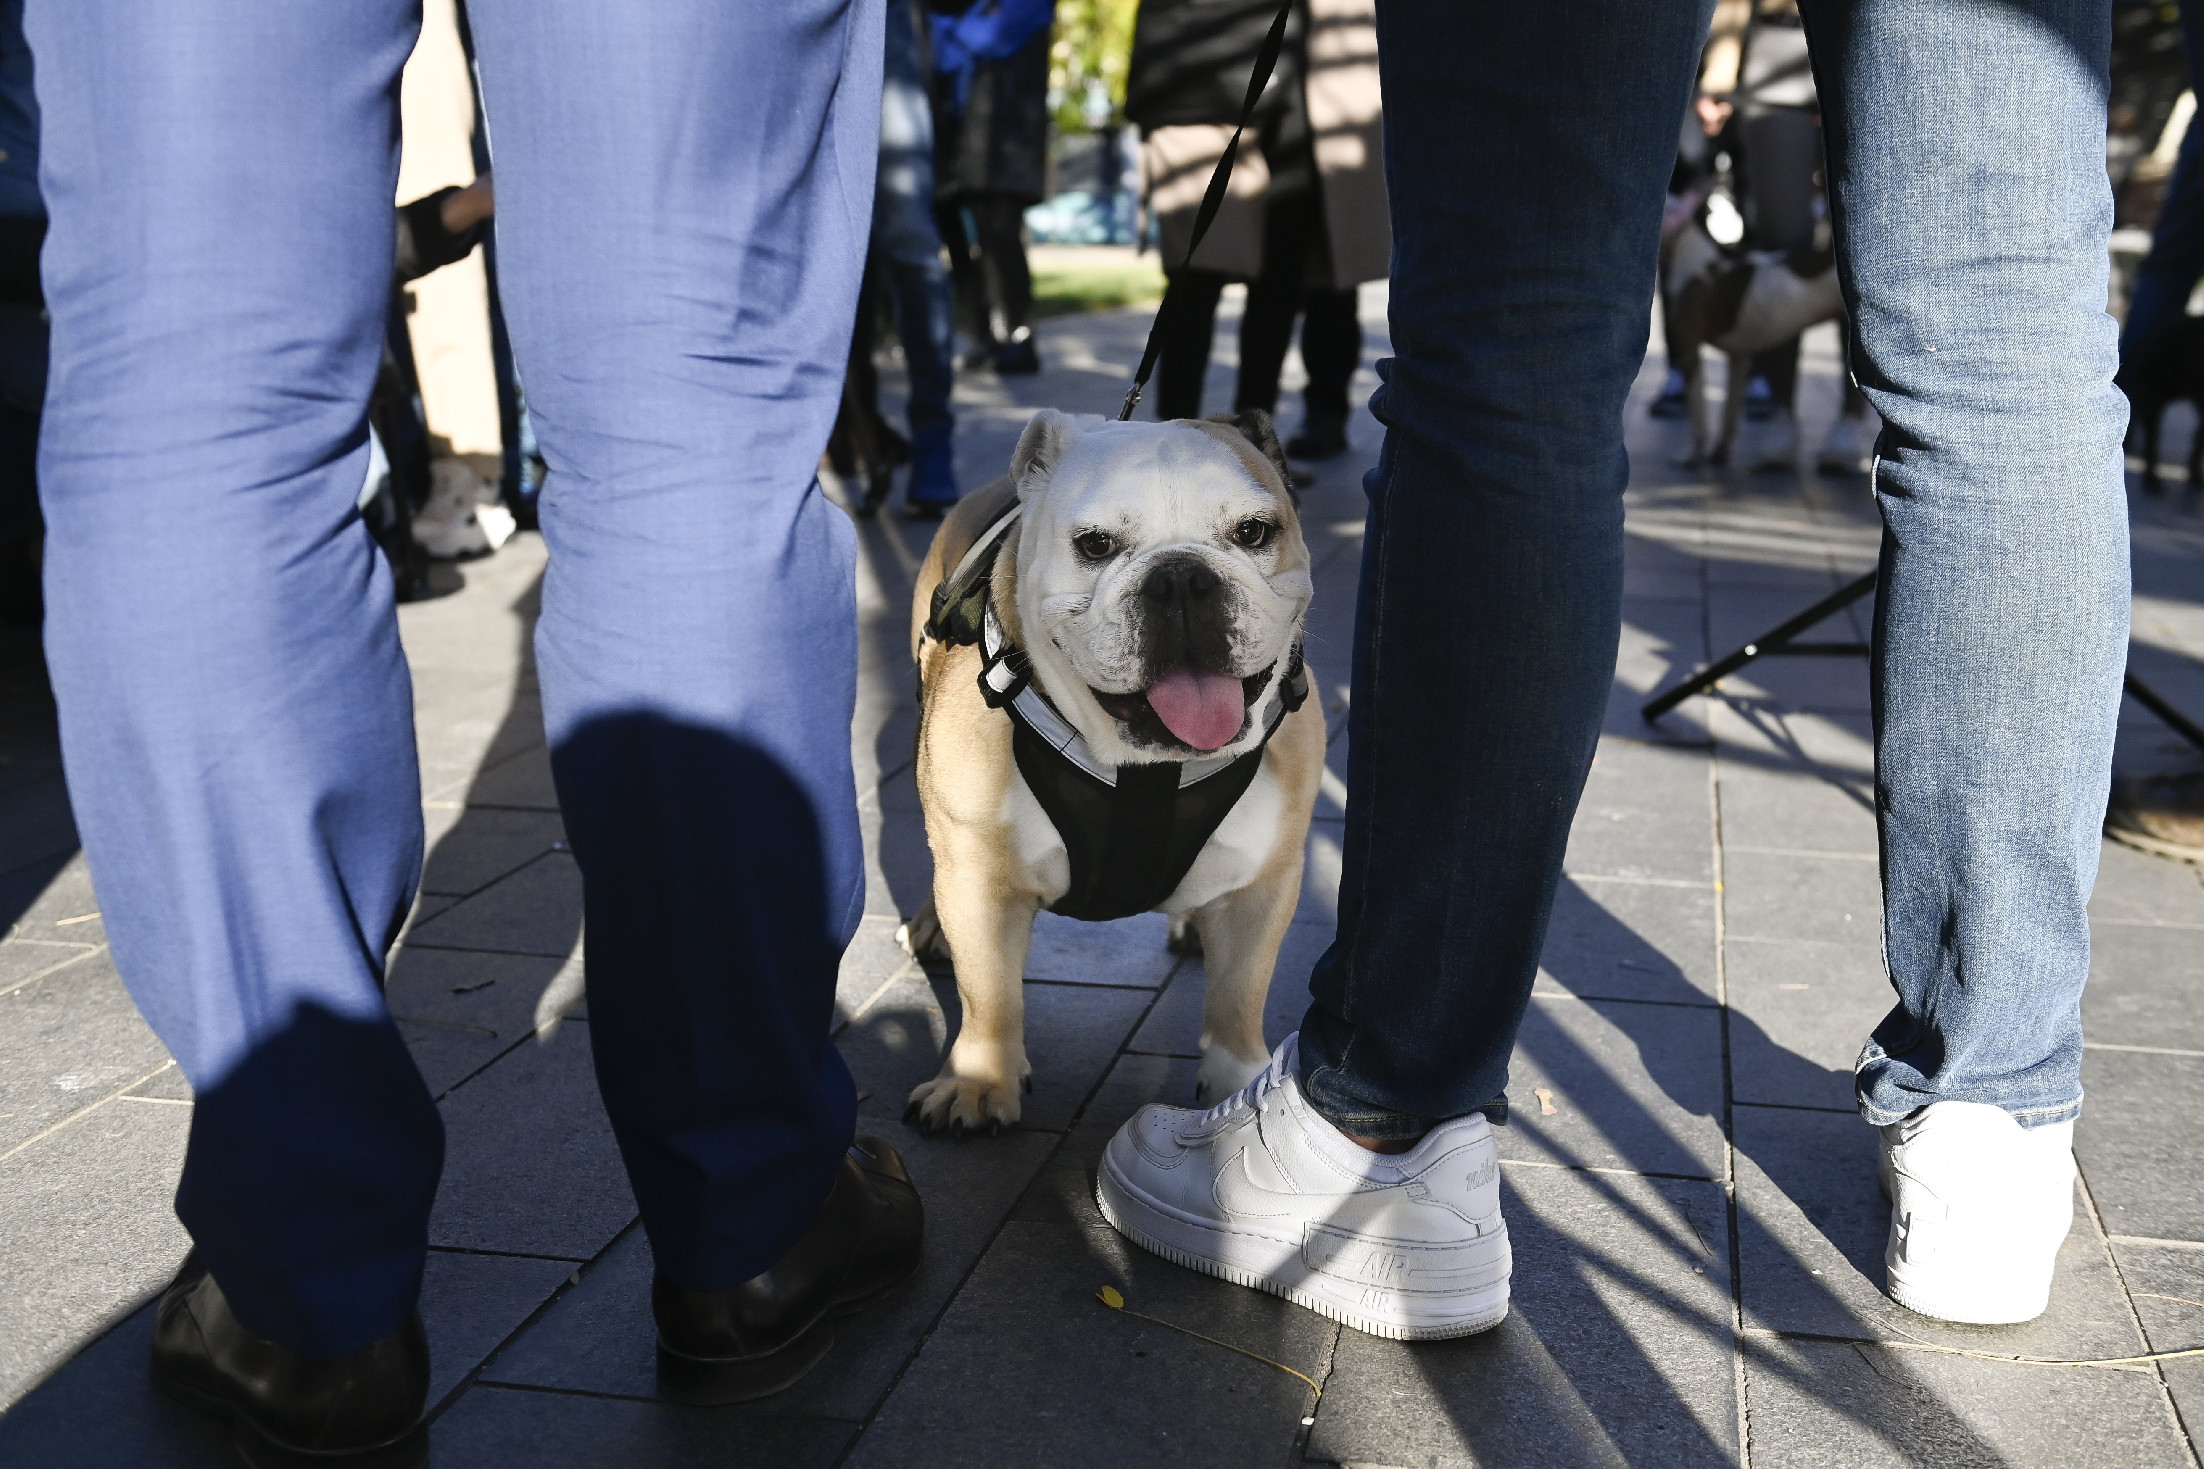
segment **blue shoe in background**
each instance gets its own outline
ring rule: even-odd
[[[959,498],[959,493],[955,479],[951,424],[939,423],[914,428],[911,438],[910,473],[906,488],[907,508],[913,519],[936,519]]]

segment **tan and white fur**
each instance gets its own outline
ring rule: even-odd
[[[1726,255],[1707,232],[1700,217],[1682,220],[1663,240],[1660,265],[1665,334],[1671,362],[1684,373],[1693,429],[1693,464],[1725,465],[1736,436],[1752,360],[1758,354],[1844,312],[1834,259],[1827,251],[1755,252],[1738,258]],[[1720,349],[1728,357],[1728,382],[1719,437],[1711,435],[1701,345]]]
[[[914,595],[914,649],[920,668],[921,704],[916,777],[936,869],[931,910],[911,920],[905,941],[920,955],[945,940],[964,1016],[939,1075],[910,1093],[913,1116],[929,1132],[995,1131],[1017,1122],[1030,1078],[1023,1023],[1023,971],[1036,915],[1069,888],[1068,849],[1014,764],[1010,715],[987,706],[977,687],[982,652],[923,637],[934,589],[1013,494],[1023,507],[992,572],[993,607],[1009,638],[1028,652],[1035,683],[1102,761],[1118,765],[1195,757],[1142,743],[1096,697],[1138,695],[1144,675],[1136,609],[1144,575],[1163,557],[1198,557],[1228,589],[1232,677],[1246,677],[1288,665],[1313,591],[1308,554],[1267,415],[1243,415],[1241,422],[1127,423],[1042,410],[1021,436],[1008,477],[965,497],[945,522],[920,572]],[[1188,926],[1207,957],[1199,1091],[1212,1099],[1237,1091],[1267,1063],[1262,1017],[1275,960],[1299,899],[1306,836],[1323,765],[1325,732],[1319,700],[1312,698],[1278,727],[1253,781],[1163,904],[1175,938]],[[1215,753],[1240,755],[1257,746],[1280,691],[1275,675],[1249,709],[1240,735]],[[1106,561],[1083,555],[1074,540],[1100,529],[1118,548]],[[1275,528],[1268,545],[1252,552],[1233,537],[1253,519]]]

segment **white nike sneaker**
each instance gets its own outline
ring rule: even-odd
[[[1489,1329],[1507,1316],[1512,1256],[1499,1202],[1497,1156],[1489,1124],[1481,1113],[1442,1123],[1405,1154],[1379,1154],[1356,1145],[1310,1107],[1298,1088],[1297,1035],[1282,1042],[1266,1069],[1237,1094],[1204,1112],[1149,1104],[1121,1127],[1106,1149],[1096,1185],[1100,1210],[1110,1224],[1137,1244],[1187,1267],[1275,1294],[1374,1336],[1410,1340],[1457,1337]]]
[[[1972,1324],[2012,1324],[2032,1320],[2046,1310],[2058,1251],[2071,1226],[2075,1177],[2071,1121],[2026,1129],[2000,1107],[1943,1100],[1882,1129],[1881,1184],[1893,1207],[1886,1254],[1887,1292],[1901,1305],[1933,1319]]]

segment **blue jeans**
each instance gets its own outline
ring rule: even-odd
[[[1372,406],[1389,435],[1371,475],[1350,718],[1351,764],[1337,939],[1317,967],[1300,1044],[1306,1094],[1348,1131],[1399,1138],[1500,1100],[1614,668],[1622,572],[1623,402],[1644,354],[1663,189],[1707,18],[1705,8],[1577,0],[1555,11],[1380,0],[1379,33],[1395,243],[1391,314],[1395,350]],[[2124,661],[2128,608],[2127,541],[2113,323],[2104,312],[2111,207],[2102,154],[2110,18],[2092,0],[1805,0],[1827,133],[1842,281],[1856,327],[1859,383],[1885,420],[1874,486],[1886,526],[1873,679],[1887,958],[1897,1003],[1860,1056],[1858,1094],[1867,1119],[1885,1123],[1941,1098],[1997,1103],[2033,1124],[2076,1114],[2087,923]]]
[[[354,508],[368,457],[366,410],[388,301],[398,137],[397,79],[419,27],[412,0],[33,0],[28,21],[46,130],[52,368],[39,471],[49,537],[47,641],[70,787],[118,968],[198,1093],[177,1211],[244,1322],[309,1357],[338,1354],[389,1333],[415,1301],[443,1145],[438,1113],[383,1004],[383,963],[422,868],[422,824],[409,685],[386,566]],[[729,1286],[769,1266],[811,1222],[854,1127],[855,1093],[829,1038],[837,960],[861,910],[862,862],[848,749],[856,674],[853,529],[813,479],[836,412],[871,211],[883,24],[877,0],[672,1],[636,9],[476,0],[469,6],[496,151],[503,300],[549,474],[540,509],[551,552],[535,646],[553,769],[585,892],[590,1029],[602,1092],[662,1275],[692,1289]]]
[[[872,230],[873,244],[884,259],[898,337],[903,345],[909,380],[908,420],[914,437],[933,430],[945,436],[954,424],[950,408],[954,349],[954,299],[934,215],[935,180],[932,107],[918,48],[910,0],[887,0],[886,86],[882,101],[881,141]]]

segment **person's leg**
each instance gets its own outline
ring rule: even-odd
[[[1302,1084],[1313,1105],[1341,1129],[1375,1138],[1402,1139],[1501,1099],[1517,1027],[1534,977],[1568,832],[1610,688],[1620,616],[1624,402],[1645,351],[1665,182],[1673,162],[1673,121],[1684,105],[1708,18],[1706,5],[1643,8],[1600,0],[1549,10],[1466,13],[1442,0],[1387,0],[1378,10],[1395,244],[1391,316],[1394,349],[1371,407],[1389,429],[1381,463],[1371,473],[1350,717],[1351,761],[1337,940],[1317,966],[1300,1038]]]
[[[956,307],[963,314],[972,346],[961,365],[969,368],[991,365],[998,338],[994,328],[984,272],[977,251],[966,210],[961,202],[943,201],[935,205],[936,226],[947,253]]]
[[[1032,330],[1033,292],[1023,230],[1024,204],[1015,198],[983,197],[972,200],[969,206],[978,232],[981,258],[991,299],[1002,317],[1003,337],[994,362],[998,372],[1017,373],[1039,371],[1039,361]]]
[[[2149,255],[2140,266],[2131,294],[2121,336],[2123,352],[2142,342],[2162,327],[2178,319],[2204,271],[2204,127],[2193,121],[2183,138],[2175,170],[2165,192]],[[2180,12],[2183,40],[2192,86],[2204,83],[2204,6],[2190,6]]]
[[[819,491],[814,472],[835,416],[871,217],[884,27],[878,0],[801,0],[761,7],[692,0],[642,10],[471,0],[485,101],[495,140],[505,307],[549,473],[539,507],[551,554],[536,642],[553,768],[585,891],[590,1028],[601,1088],[663,1280],[691,1292],[729,1288],[772,1266],[816,1218],[854,1130],[855,1092],[829,1036],[837,960],[860,914],[863,876],[849,747],[856,669],[853,526]]]
[[[47,526],[47,640],[72,799],[118,970],[197,1092],[177,1211],[237,1315],[249,1328],[309,1358],[345,1353],[397,1330],[417,1298],[443,1138],[436,1110],[383,1005],[382,958],[410,902],[423,854],[409,679],[397,636],[389,571],[356,510],[369,456],[365,407],[379,361],[391,279],[399,72],[415,40],[417,9],[403,0],[308,8],[270,0],[121,0],[31,6],[51,229],[44,254],[53,354],[39,468]]]
[[[1304,391],[1304,432],[1300,437],[1304,454],[1310,457],[1326,452],[1342,452],[1346,446],[1345,427],[1350,411],[1349,391],[1353,375],[1362,357],[1362,339],[1357,288],[1310,288],[1303,295],[1302,356],[1308,381]]]
[[[1287,196],[1266,201],[1262,275],[1248,285],[1239,338],[1239,363],[1234,410],[1258,409],[1275,415],[1281,373],[1302,305],[1303,289],[1313,241],[1323,225],[1314,190],[1305,188]]]
[[[1211,271],[1187,269],[1172,274],[1156,328],[1161,337],[1157,361],[1155,405],[1158,419],[1199,418],[1213,343],[1215,314],[1227,278]]]
[[[952,451],[953,295],[934,216],[934,145],[931,108],[922,76],[909,0],[887,0],[885,85],[882,104],[881,148],[872,226],[873,242],[884,263],[898,336],[902,343],[909,377],[908,419],[914,448],[910,498],[934,506],[956,499]]]
[[[1943,1099],[1994,1104],[2033,1126],[2072,1118],[2080,1108],[2080,995],[2089,965],[2087,903],[2097,867],[2128,626],[2128,554],[2114,324],[2104,312],[2112,206],[2102,162],[2109,18],[2088,0],[2040,0],[1992,10],[1952,0],[1809,1],[1807,12],[1823,86],[1841,270],[1853,319],[1860,386],[1885,420],[1873,485],[1885,522],[1873,681],[1887,960],[1898,1002],[1861,1055],[1858,1082],[1863,1114],[1886,1124]]]

